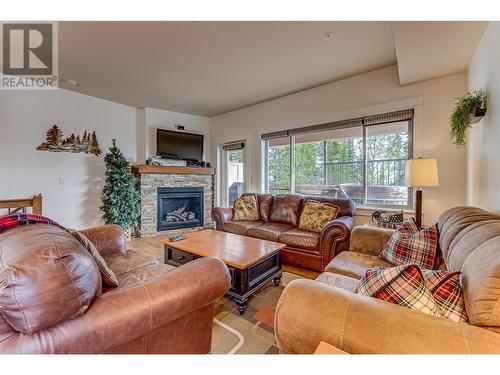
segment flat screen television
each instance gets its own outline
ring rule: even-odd
[[[157,156],[163,158],[186,160],[203,160],[203,150],[204,136],[200,134],[195,134],[161,129],[157,129]]]

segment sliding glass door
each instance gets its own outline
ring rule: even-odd
[[[221,171],[222,195],[221,197],[223,205],[227,207],[233,206],[234,203],[245,191],[245,141],[235,142],[222,145],[221,150]]]

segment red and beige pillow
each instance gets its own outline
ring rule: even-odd
[[[260,216],[257,197],[254,193],[240,197],[234,202],[233,209],[233,221],[255,221],[260,220]]]
[[[463,293],[463,289],[460,280],[460,272],[454,272],[443,270],[421,270],[427,287],[431,291],[436,302],[440,309],[440,314],[455,322],[468,322],[468,318],[466,312]]]
[[[417,265],[423,269],[438,269],[442,262],[442,256],[438,244],[438,229],[436,225],[420,230],[412,219],[405,222],[393,233],[388,243],[379,256],[389,262],[395,265],[413,264]]]
[[[410,308],[430,315],[439,316],[439,308],[432,295],[426,286],[423,276],[419,268],[414,265],[404,265],[385,269],[383,268],[375,268],[367,270],[357,287],[355,293],[373,297],[378,299]]]
[[[399,305],[434,316],[443,316],[456,322],[468,322],[467,315],[465,309],[462,290],[459,278],[459,272],[427,270],[421,271],[417,265],[403,265],[390,268],[375,268],[367,270],[357,287],[355,293],[368,296]]]
[[[309,200],[305,203],[300,219],[299,224],[299,228],[305,230],[320,233],[328,222],[335,219],[339,211],[339,207],[331,204],[318,202],[319,201]]]

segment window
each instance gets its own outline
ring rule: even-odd
[[[222,181],[223,187],[222,204],[225,206],[233,206],[234,202],[245,192],[244,169],[245,165],[245,152],[244,154],[245,141],[223,144],[221,148],[222,154],[222,163],[221,167],[222,171]]]
[[[292,130],[262,136],[265,147],[265,183],[266,191],[273,194],[293,192],[303,194],[343,198],[348,197],[354,200],[358,205],[373,206],[390,206],[406,208],[411,206],[410,191],[405,185],[405,161],[411,157],[413,110],[408,110]]]
[[[267,191],[273,194],[284,194],[290,192],[290,179],[291,175],[290,164],[290,140],[287,136],[286,138],[279,138],[268,141],[266,149],[267,161],[267,176],[266,191]]]

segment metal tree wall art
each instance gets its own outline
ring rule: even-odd
[[[41,143],[36,149],[41,151],[62,152],[69,152],[76,153],[83,152],[99,156],[102,152],[98,143],[95,131],[91,133],[86,131],[85,130],[81,138],[80,135],[71,134],[69,138],[63,139],[63,133],[61,129],[59,129],[57,125],[55,125],[47,131],[46,138],[46,142]]]

